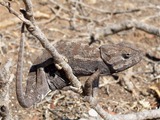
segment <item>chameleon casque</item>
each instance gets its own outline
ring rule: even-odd
[[[59,53],[65,56],[68,60],[68,62],[71,67],[75,76],[87,76],[91,75],[96,72],[97,68],[99,70],[101,75],[110,75],[114,73],[120,72],[128,68],[133,66],[138,63],[141,59],[141,52],[131,45],[127,43],[123,43],[107,45],[103,45],[99,47],[98,45],[93,44],[89,46],[85,41],[85,43],[81,41],[77,42],[65,41],[59,41],[54,45],[57,49]],[[60,89],[66,86],[70,85],[70,83],[65,76],[63,70],[58,70],[55,66],[53,62],[53,58],[51,56],[48,51],[44,50],[44,51],[34,62],[30,69],[27,81],[25,93],[23,90],[22,83],[22,79],[23,73],[22,75],[23,61],[23,55],[24,41],[21,40],[21,41],[18,60],[17,71],[16,88],[17,98],[21,106],[25,108],[29,107],[39,102],[52,90]]]

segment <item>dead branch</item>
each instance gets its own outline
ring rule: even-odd
[[[105,14],[115,15],[118,14],[131,13],[140,11],[142,9],[135,8],[137,9],[132,9],[124,11],[111,11],[113,12],[104,10],[97,8],[93,7],[84,3],[85,2],[74,0],[69,0],[72,2],[76,2],[76,3],[81,5],[82,6],[86,7],[95,11]]]
[[[0,95],[1,93],[0,100],[0,117],[2,117],[2,120],[9,120],[11,117],[9,109],[9,104],[10,100],[9,91],[10,84],[14,76],[12,76],[14,75],[10,73],[10,69],[13,64],[10,58],[4,65],[0,66],[0,84],[4,84],[0,87]]]
[[[32,25],[30,21],[24,18],[23,15],[21,15],[13,9],[11,7],[10,3],[8,3],[0,2],[0,6],[1,5],[5,7],[9,10],[9,12],[17,17],[27,25]]]
[[[134,28],[141,30],[150,34],[151,34],[155,35],[160,36],[160,29],[157,27],[150,25],[147,24],[139,21],[133,20],[129,21],[129,20],[122,22],[118,24],[112,24],[104,28],[98,28],[95,33],[94,36],[95,34],[95,39],[97,39],[101,36],[106,36],[118,33],[119,32],[127,30]]]
[[[30,0],[23,0],[24,4],[25,4],[26,8],[25,7],[26,10],[21,9],[21,14],[22,12],[23,16],[18,14],[16,11],[11,8],[9,2],[8,4],[0,2],[1,5],[6,7],[10,12],[11,13],[13,14],[21,20],[27,25],[27,30],[40,41],[43,47],[53,56],[54,62],[56,64],[57,64],[62,67],[63,71],[64,70],[67,77],[71,82],[73,86],[77,87],[77,89],[78,87],[81,93],[81,84],[77,78],[77,77],[73,75],[71,67],[67,64],[65,60],[63,59],[64,57],[58,53],[58,52],[55,48],[55,47],[51,45],[47,38],[40,29],[35,23],[34,17],[33,15],[32,4]]]
[[[65,20],[70,22],[72,20],[69,18],[63,17],[59,14],[61,10],[61,7],[58,11],[57,13],[53,8],[50,8],[53,14],[54,13],[55,14],[54,18],[53,18],[49,21],[53,21],[57,16],[59,19]]]
[[[2,117],[2,120],[9,120],[10,119],[9,115],[9,111],[7,107],[3,105],[1,106],[0,107],[0,117]]]
[[[106,14],[114,15],[118,14],[131,13],[140,11],[142,9],[135,8],[137,9],[132,9],[124,11],[107,11],[93,7],[92,7],[89,5],[88,5],[81,1],[78,1],[70,0],[70,2],[74,3],[75,1],[76,7],[79,5],[93,10],[101,13]],[[55,17],[59,17],[58,18],[66,20],[72,22],[70,21],[75,22],[74,19],[79,18],[77,19],[81,19],[87,21],[92,21],[98,23],[102,23],[100,22],[104,20],[100,20],[93,18],[91,18],[85,15],[75,14],[73,13],[74,18],[70,19],[68,18],[64,18],[58,14],[56,12],[56,15],[53,19],[52,17],[52,20],[56,18]],[[53,0],[50,0],[50,2],[56,5],[62,10],[66,12],[73,11],[68,9],[67,8]],[[52,7],[52,11],[53,13],[53,9]],[[77,7],[76,9],[78,9]]]
[[[62,5],[58,3],[54,0],[49,0],[50,2],[56,5],[60,8],[64,10],[65,11],[69,12],[70,10],[66,8]]]
[[[75,20],[80,19],[87,21],[91,21],[92,23],[92,21],[98,23],[102,22],[96,19],[81,15],[72,13],[75,14],[73,16],[75,17],[71,18],[68,18],[61,16],[59,11],[64,10],[67,12],[69,12],[67,11],[69,10],[64,7],[55,2],[56,1],[50,0],[52,2],[60,7],[60,8],[58,12],[55,12],[56,11],[52,8],[50,8],[53,14],[54,12],[55,15],[52,19],[51,17],[51,21],[50,19],[49,22],[53,21],[56,17],[57,18],[68,21],[69,22],[75,22]]]
[[[57,64],[62,67],[62,68],[65,72],[66,76],[71,82],[73,85],[74,86],[80,88],[81,88],[81,84],[77,78],[78,77],[76,77],[73,75],[71,67],[67,64],[63,58],[63,56],[59,54],[57,50],[51,45],[46,37],[37,25],[34,25],[34,29],[32,31],[29,29],[28,28],[29,32],[37,38],[41,43],[44,48],[50,52],[54,59],[54,63]],[[35,21],[34,20],[33,12],[32,8],[32,4],[30,0],[23,0],[25,4],[26,8],[27,19],[29,19],[32,23],[33,25]],[[29,28],[31,26],[27,27]]]
[[[148,110],[140,112],[127,114],[123,115],[118,115],[112,116],[114,117],[109,120],[144,120],[149,119],[160,118],[160,109],[156,109],[154,110]]]
[[[77,87],[80,88],[81,86],[81,84],[75,76],[73,75],[72,70],[69,66],[64,60],[62,55],[60,55],[54,47],[50,45],[49,41],[40,29],[36,24],[34,19],[32,7],[32,4],[30,0],[23,0],[25,4],[26,8],[26,10],[22,10],[20,11],[24,14],[22,15],[20,15],[10,7],[10,4],[5,4],[1,2],[0,3],[1,5],[6,7],[9,11],[9,12],[13,14],[26,24],[28,26],[27,28],[29,32],[33,35],[41,42],[42,46],[48,50],[50,52],[54,59],[54,63],[57,64],[63,68],[69,80],[71,80],[72,84]],[[159,118],[160,116],[160,110],[158,109],[154,110],[150,110],[141,112],[133,113],[121,115],[111,115],[105,111],[103,109],[98,103],[98,102],[94,96],[89,96],[88,100],[91,104],[92,106],[104,119],[109,120],[139,120],[148,119]],[[126,21],[116,25],[112,25],[107,27],[100,30],[98,30],[97,35],[95,33],[95,36],[108,35],[114,34],[119,32],[125,30],[131,29],[135,27],[136,28],[155,35],[160,36],[160,31],[157,27],[151,26],[134,20],[132,21]],[[86,7],[91,7],[84,5],[86,4],[78,3]],[[104,11],[97,10],[103,13]],[[105,14],[108,14],[106,11],[105,10]],[[92,89],[92,92],[94,92],[94,89]],[[110,13],[109,14],[114,14],[112,13],[114,12]],[[93,9],[95,8],[90,8]]]
[[[19,23],[22,23],[20,22],[22,21],[17,18],[12,18],[8,19],[1,21],[0,27],[0,31],[2,29],[4,29],[10,26],[15,25]],[[51,17],[47,14],[43,13],[39,11],[38,11],[34,14],[35,16],[35,18],[39,19],[43,18],[44,19],[48,19]]]
[[[95,109],[98,114],[105,120],[144,120],[149,119],[160,118],[160,109],[151,110],[147,110],[139,112],[132,113],[126,114],[116,115],[112,115],[103,110],[103,109],[98,103],[98,101],[96,97],[92,96],[86,96],[84,99],[84,100],[89,102],[91,105],[93,109]]]

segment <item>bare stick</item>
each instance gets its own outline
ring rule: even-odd
[[[98,103],[97,97],[98,91],[98,85],[97,83],[94,87],[94,82],[96,81],[98,76],[99,76],[100,71],[98,69],[94,74],[93,73],[85,83],[84,89],[86,94],[84,95],[86,95],[84,99],[90,103],[92,107],[93,108],[94,108],[101,117],[106,120],[143,120],[148,119],[159,118],[160,116],[160,109],[152,110],[147,110],[145,111],[132,113],[128,114],[116,115],[112,115],[107,112],[104,110],[103,109]]]
[[[65,72],[67,78],[71,81],[72,85],[78,88],[79,88],[80,92],[82,91],[81,88],[81,84],[79,80],[78,80],[76,76],[75,77],[70,66],[66,63],[64,59],[63,59],[64,57],[58,53],[58,52],[55,48],[55,47],[51,45],[47,38],[37,25],[35,24],[33,15],[32,4],[30,0],[23,0],[25,4],[26,8],[26,10],[21,10],[21,11],[23,14],[25,18],[24,18],[18,14],[11,8],[9,4],[7,5],[8,4],[3,4],[1,1],[0,4],[4,6],[10,11],[12,11],[11,13],[13,14],[25,23],[27,26],[28,31],[40,41],[42,45],[52,56],[54,60],[54,63],[57,64],[62,67],[62,68]]]
[[[54,60],[54,64],[55,63],[62,67],[63,71],[64,70],[67,77],[75,87],[81,88],[81,84],[77,78],[78,77],[75,77],[70,66],[67,64],[63,58],[63,56],[59,54],[57,50],[56,51],[55,47],[52,46],[46,37],[37,25],[35,25],[33,30],[28,29],[29,31],[29,32],[37,38],[41,43],[44,48],[46,48],[47,51],[50,52]],[[30,15],[29,19],[33,24],[34,20],[32,7],[32,4],[30,0],[23,0],[25,4],[27,13],[25,14],[28,14],[29,17]],[[29,28],[31,26],[27,27]]]
[[[88,8],[101,13],[114,15],[118,14],[131,13],[140,11],[142,9],[135,8],[137,9],[132,9],[124,11],[111,11],[113,12],[109,11],[106,11],[102,9],[96,8],[86,4],[83,2],[75,0],[71,0],[69,1],[76,2],[81,5]]]
[[[0,96],[1,94],[0,99],[0,117],[2,117],[2,120],[10,120],[12,116],[11,114],[10,107],[10,95],[9,93],[10,89],[10,85],[13,79],[14,75],[12,74],[11,73],[11,68],[13,65],[13,63],[11,59],[10,59],[3,65],[4,64],[0,65]]]
[[[11,14],[15,15],[17,17],[27,25],[32,25],[30,21],[24,18],[23,15],[21,15],[13,9],[11,8],[10,3],[8,3],[0,2],[0,6],[1,5],[7,8]]]
[[[157,27],[143,23],[135,20],[134,19],[133,23],[135,27],[136,28],[148,33],[153,34],[159,36],[160,36],[160,29]]]
[[[66,8],[62,5],[58,3],[54,0],[48,0],[59,7],[64,10],[68,12],[70,11],[70,10]]]
[[[144,120],[149,119],[160,118],[160,109],[150,110],[143,111],[141,112],[137,112],[126,114],[118,115],[120,114],[116,115],[112,115],[103,110],[103,108],[99,105],[97,100],[96,97],[88,96],[86,96],[85,99],[87,101],[91,104],[92,108],[94,108],[101,117],[105,120]]]
[[[157,27],[143,23],[144,22],[134,20],[128,21],[129,20],[122,22],[118,24],[113,24],[112,26],[112,24],[104,28],[98,28],[95,33],[94,36],[95,34],[95,39],[97,39],[101,36],[105,36],[115,34],[122,31],[131,29],[135,27],[136,28],[145,32],[159,36],[160,36],[160,29]]]
[[[112,116],[114,117],[109,120],[144,120],[149,119],[160,118],[160,109],[156,109],[154,110],[148,110],[140,112],[127,114],[122,115],[118,115]]]
[[[9,116],[9,111],[7,107],[3,105],[4,106],[0,106],[0,115],[2,118],[2,120],[9,120],[10,119]]]

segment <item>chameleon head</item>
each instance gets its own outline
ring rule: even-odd
[[[100,48],[101,57],[105,63],[106,64],[109,66],[111,74],[112,73],[119,72],[124,70],[135,65],[136,64],[142,59],[142,54],[140,50],[136,49],[137,48],[131,45],[132,44],[122,42],[122,43],[117,44],[113,45],[102,45]]]

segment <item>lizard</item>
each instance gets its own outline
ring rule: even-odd
[[[60,54],[64,55],[67,59],[68,63],[71,67],[75,76],[89,76],[95,73],[98,68],[100,75],[112,75],[113,73],[117,73],[127,69],[133,66],[138,63],[141,59],[142,58],[141,53],[141,51],[135,48],[135,47],[128,43],[109,44],[101,45],[100,47],[95,44],[91,44],[90,46],[84,42],[82,41],[74,42],[62,40],[58,42],[54,45]],[[58,70],[53,62],[54,59],[47,50],[43,50],[45,51],[40,55],[37,58],[33,63],[33,64],[30,69],[27,81],[25,94],[23,91],[22,87],[22,83],[23,55],[22,51],[24,46],[22,40],[21,43],[19,52],[17,71],[16,88],[17,98],[19,102],[22,107],[27,108],[31,106],[36,103],[40,102],[45,96],[48,92],[53,91],[57,89],[60,89],[71,84],[67,78],[66,78],[63,70]]]

